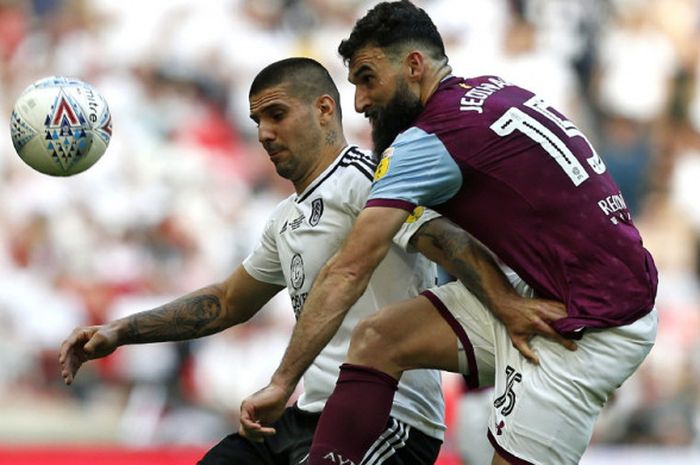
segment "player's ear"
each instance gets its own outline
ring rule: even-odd
[[[334,119],[337,111],[336,104],[335,100],[330,96],[326,94],[319,97],[316,103],[316,108],[319,113],[320,117],[320,121],[322,125],[326,124]]]
[[[417,50],[412,50],[406,57],[405,62],[407,69],[407,78],[412,81],[416,82],[421,80],[425,72],[426,68],[425,57],[421,51]]]

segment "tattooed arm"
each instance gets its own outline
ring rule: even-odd
[[[205,287],[152,310],[145,311],[102,325],[76,328],[62,344],[59,356],[62,376],[66,384],[71,384],[79,368],[85,361],[110,355],[120,345],[183,340],[197,338],[213,334],[250,319],[269,300],[283,287],[255,280],[240,265],[225,281]]]
[[[444,217],[440,217],[425,224],[410,238],[410,244],[417,250],[452,274],[494,314],[506,326],[513,344],[526,358],[534,363],[539,363],[539,359],[529,346],[529,340],[534,336],[539,334],[553,339],[571,350],[575,350],[576,346],[574,342],[559,335],[550,325],[554,321],[567,315],[565,306],[558,302],[542,299],[521,297],[514,289],[495,261],[492,255],[481,243],[459,227]]]

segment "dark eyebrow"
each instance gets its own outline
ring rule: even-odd
[[[352,79],[356,80],[359,76],[365,72],[371,72],[372,68],[368,65],[367,64],[363,64],[353,73],[352,74]]]
[[[256,115],[268,113],[281,109],[284,110],[288,107],[281,103],[276,102],[272,102],[271,104],[265,105],[260,108],[254,113],[250,112],[249,117],[256,123],[260,122],[258,116]]]

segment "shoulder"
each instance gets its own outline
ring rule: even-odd
[[[293,194],[279,201],[273,209],[268,217],[267,224],[268,227],[274,224],[282,217],[283,217],[284,213],[294,202],[295,195]]]
[[[308,203],[320,197],[326,203],[341,205],[363,203],[370,189],[376,166],[371,152],[361,150],[353,145],[346,148],[338,156],[331,167],[303,194],[295,200],[297,204]]]
[[[324,184],[325,190],[329,190],[342,197],[348,194],[348,191],[363,191],[368,190],[373,180],[377,164],[371,152],[365,150],[361,150],[356,146],[350,146],[340,155],[336,161],[334,166],[322,182]]]
[[[370,151],[362,150],[355,146],[351,146],[342,155],[338,163],[338,174],[343,177],[352,178],[365,179],[369,182],[372,181],[377,164],[376,160]]]

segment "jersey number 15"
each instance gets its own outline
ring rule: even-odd
[[[558,164],[574,185],[578,186],[590,176],[562,139],[532,116],[515,107],[511,107],[489,127],[500,136],[510,135],[514,130],[518,130],[539,144]],[[548,109],[543,100],[535,96],[524,102],[525,106],[535,111],[555,124],[570,138],[581,137],[590,148],[592,156],[585,160],[596,174],[601,174],[605,172],[606,166],[586,137],[572,122],[562,118]]]

